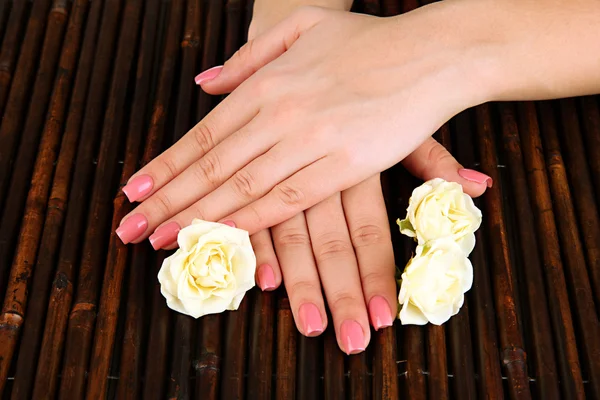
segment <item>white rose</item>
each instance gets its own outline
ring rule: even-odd
[[[196,318],[208,314],[218,313],[228,310],[237,310],[246,292],[255,285],[256,260],[247,231],[220,224],[198,220],[194,220],[191,225],[181,230],[178,235],[178,244],[180,248],[172,255],[164,260],[158,275],[162,293],[171,309]]]
[[[482,218],[481,211],[475,206],[471,197],[464,193],[460,184],[437,178],[424,183],[415,189],[409,201],[406,220],[397,220],[401,233],[410,237],[415,237],[419,245],[424,245],[427,241],[446,237],[450,237],[460,245],[466,255],[470,254],[475,245],[475,237],[474,232],[479,228]]]
[[[408,263],[401,277],[401,286],[398,299],[402,307],[399,316],[403,325],[411,324],[423,325],[429,322],[436,325],[440,325],[448,320],[452,316],[458,313],[464,301],[464,293],[472,287],[473,273],[472,264],[458,245],[450,237],[432,241],[423,246],[418,246],[415,255]]]

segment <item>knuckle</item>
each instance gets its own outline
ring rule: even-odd
[[[313,282],[306,280],[299,280],[293,282],[285,286],[291,296],[294,296],[294,294],[300,294],[303,296],[305,296],[316,291],[318,293],[320,292],[320,288]]]
[[[352,243],[355,248],[367,247],[384,243],[389,240],[391,237],[388,230],[380,226],[373,224],[364,224],[352,230],[350,234]]]
[[[332,259],[337,259],[350,257],[354,256],[352,247],[349,241],[339,238],[332,238],[328,239],[316,246],[315,253],[316,258],[320,261],[324,261]]]
[[[199,219],[205,221],[207,220],[203,211],[202,210],[201,206],[197,204],[196,204],[192,206],[189,210],[192,216],[192,218],[190,218],[190,222],[193,219]]]
[[[383,288],[388,287],[388,282],[393,282],[394,276],[394,270],[390,268],[388,274],[383,273],[382,271],[376,270],[363,274],[361,274],[361,283],[364,288]]]
[[[275,239],[276,243],[282,246],[289,247],[293,247],[310,246],[310,238],[308,232],[298,229],[293,229],[289,228],[291,229],[287,229],[280,231]]]
[[[275,192],[279,200],[286,206],[290,208],[298,208],[302,206],[305,202],[305,197],[304,193],[300,190],[288,184],[280,184],[275,187]]]
[[[233,175],[232,180],[232,184],[235,191],[237,193],[245,200],[251,200],[255,198],[257,194],[256,191],[256,187],[254,178],[250,172],[244,169],[242,169]]]
[[[153,198],[153,204],[156,209],[157,215],[171,215],[172,211],[172,203],[167,194],[161,192],[157,192]]]
[[[348,290],[341,290],[334,293],[331,301],[328,301],[330,308],[333,313],[339,312],[345,308],[351,310],[355,313],[358,308],[358,305],[361,304],[361,301],[357,295],[347,291]],[[364,308],[364,301],[362,305]]]
[[[195,174],[198,181],[205,183],[209,183],[212,187],[217,187],[220,183],[221,170],[220,163],[218,156],[213,152],[209,152],[196,163]]]
[[[197,125],[193,130],[193,134],[194,142],[200,154],[204,154],[208,153],[211,149],[215,147],[216,143],[215,136],[213,129],[205,122],[204,122]]]
[[[174,162],[171,158],[167,157],[161,157],[157,159],[158,163],[159,163],[158,168],[164,172],[166,180],[169,181],[175,178],[178,174],[178,170]]]

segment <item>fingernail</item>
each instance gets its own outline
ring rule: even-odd
[[[145,216],[141,214],[134,214],[126,220],[116,229],[116,233],[124,244],[127,244],[134,240],[144,233],[147,228],[148,224],[147,220]]]
[[[151,177],[146,175],[141,175],[131,180],[127,185],[122,188],[122,190],[125,194],[130,202],[136,201],[141,198],[150,193],[153,187],[153,181]]]
[[[236,225],[233,221],[229,220],[225,220],[227,221],[223,221],[222,224],[224,224],[234,228],[236,227]]]
[[[171,222],[158,228],[149,238],[150,243],[155,250],[158,250],[172,243],[177,239],[177,235],[180,230],[179,224],[175,222]]]
[[[486,183],[488,187],[492,188],[493,182],[491,177],[480,172],[470,169],[459,169],[458,174],[463,178],[469,181],[475,182],[481,184]]]
[[[393,325],[393,320],[389,306],[387,301],[383,297],[379,296],[374,296],[369,303],[369,313],[371,320],[371,322],[376,331],[380,329],[385,327],[389,327]]]
[[[195,77],[195,82],[197,85],[201,85],[203,83],[213,79],[217,77],[220,73],[223,68],[223,66],[217,66],[212,68],[211,68],[201,73]]]
[[[274,272],[271,266],[267,264],[263,264],[263,265],[259,267],[258,274],[259,285],[263,291],[271,290],[276,288],[276,284],[275,279]]]
[[[360,324],[353,320],[347,320],[342,323],[340,331],[341,335],[341,340],[344,346],[345,350],[348,355],[352,354],[356,354],[361,352],[365,350],[365,346],[364,341],[365,341],[364,334],[362,328]]]
[[[301,323],[303,327],[304,332],[306,336],[316,336],[324,331],[323,324],[319,310],[314,304],[310,303],[304,303],[299,309],[299,315]]]

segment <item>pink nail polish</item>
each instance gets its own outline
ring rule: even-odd
[[[225,220],[227,221],[223,221],[222,224],[224,224],[234,228],[236,228],[236,224],[234,222],[230,220]]]
[[[148,226],[148,222],[145,216],[141,214],[134,214],[126,220],[116,229],[116,233],[124,244],[127,244],[136,239],[145,232]]]
[[[361,352],[365,350],[365,340],[363,331],[361,325],[357,322],[353,320],[347,320],[342,323],[340,330],[341,340],[345,348],[345,350],[348,355],[352,354],[356,354]]]
[[[392,326],[393,324],[393,320],[389,305],[387,301],[383,297],[379,296],[374,296],[369,303],[369,313],[372,324],[376,331],[382,328]]]
[[[158,250],[167,246],[176,241],[178,232],[180,231],[180,227],[178,223],[174,222],[171,222],[158,228],[149,238],[150,243],[155,250]]]
[[[259,267],[258,272],[258,279],[261,290],[266,291],[275,289],[276,287],[274,272],[271,266],[267,264],[264,264]]]
[[[305,335],[310,337],[318,335],[324,331],[323,324],[319,310],[314,304],[310,303],[305,303],[300,307],[298,312],[302,327]]]
[[[493,184],[492,178],[480,172],[470,169],[459,169],[458,174],[463,178],[469,181],[475,182],[481,184],[485,183],[489,187],[491,188]]]
[[[151,177],[146,175],[142,175],[136,177],[130,181],[127,185],[122,188],[122,190],[125,194],[130,202],[134,202],[150,193],[153,187],[153,181]]]
[[[223,66],[218,66],[211,68],[201,73],[195,77],[195,82],[197,85],[201,85],[202,83],[206,82],[215,78],[220,74],[222,69],[223,69]]]

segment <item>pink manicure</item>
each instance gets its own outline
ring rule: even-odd
[[[127,185],[122,188],[122,190],[125,194],[130,202],[134,202],[141,198],[150,193],[153,187],[153,181],[151,177],[146,175],[142,175],[136,177],[130,181]]]
[[[389,305],[387,301],[383,297],[379,296],[374,296],[369,303],[369,313],[371,320],[371,322],[376,331],[382,328],[392,326],[393,324],[393,320]]]
[[[145,216],[141,214],[134,214],[126,220],[116,229],[116,233],[124,244],[127,244],[136,239],[145,232],[148,226],[148,222]]]
[[[300,307],[298,312],[302,327],[306,336],[316,336],[324,331],[323,324],[319,310],[314,304],[310,303],[305,303]]]
[[[258,279],[261,290],[265,291],[272,290],[276,288],[275,276],[273,270],[271,266],[267,264],[264,264],[258,268]]]
[[[459,169],[458,174],[463,178],[469,181],[475,182],[481,184],[486,183],[488,187],[492,188],[493,182],[492,178],[480,172],[470,169]]]
[[[215,78],[220,74],[222,69],[223,69],[223,66],[218,66],[211,68],[201,73],[195,77],[195,82],[197,85],[201,85],[203,83],[211,80]]]
[[[176,241],[178,232],[180,231],[180,227],[178,223],[174,222],[171,222],[158,228],[149,238],[150,243],[155,250],[158,250],[167,246],[171,244]]]
[[[361,325],[355,321],[351,320],[347,320],[342,323],[340,331],[341,336],[341,340],[345,348],[345,350],[348,355],[352,354],[356,354],[361,352],[365,350],[365,340],[363,331]]]

